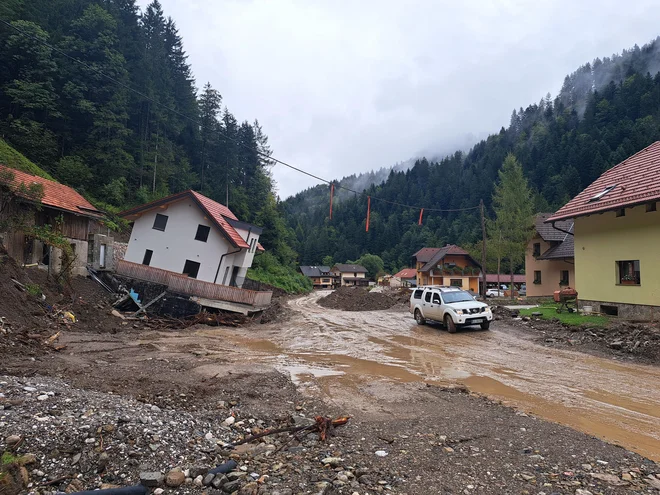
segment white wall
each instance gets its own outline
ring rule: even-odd
[[[230,268],[225,284],[229,284],[233,266],[240,266],[237,283],[240,287],[255,253],[247,253],[247,249],[243,249],[238,253],[225,256],[218,271],[218,265],[223,254],[236,250],[214,224],[191,199],[186,198],[163,208],[159,208],[146,212],[135,221],[125,258],[127,261],[141,264],[146,250],[153,250],[150,266],[156,267],[178,273],[183,273],[185,261],[189,260],[200,263],[200,267],[197,279],[213,283],[217,275],[216,283],[222,284],[226,268]],[[157,212],[169,217],[165,231],[152,229]],[[197,229],[200,224],[211,227],[207,242],[195,240]],[[247,231],[239,231],[239,234],[247,241]]]

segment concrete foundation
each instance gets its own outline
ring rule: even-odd
[[[616,316],[623,319],[637,321],[656,321],[660,320],[660,306],[607,302],[583,300],[579,300],[579,308],[581,309],[585,306],[591,306],[593,312]]]

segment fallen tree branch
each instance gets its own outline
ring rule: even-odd
[[[325,441],[329,432],[331,435],[334,427],[345,425],[351,417],[347,416],[341,417],[332,420],[321,416],[316,416],[314,424],[303,426],[295,426],[268,430],[245,438],[244,439],[229,445],[228,447],[233,448],[237,446],[257,440],[264,437],[280,433],[297,433],[305,431],[314,432],[319,432],[320,440]]]

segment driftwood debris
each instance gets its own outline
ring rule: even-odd
[[[351,416],[346,416],[333,419],[321,416],[316,416],[314,424],[303,426],[294,426],[275,429],[266,430],[260,433],[247,437],[228,446],[233,448],[243,444],[251,442],[270,435],[282,433],[290,433],[294,434],[302,432],[312,433],[313,432],[318,432],[320,441],[325,441],[328,436],[333,436],[333,431],[335,427],[346,425]]]

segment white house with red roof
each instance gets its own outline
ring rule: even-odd
[[[10,256],[25,265],[36,265],[58,273],[63,266],[74,275],[86,275],[88,263],[97,269],[112,269],[113,238],[99,234],[102,228],[100,221],[104,218],[103,213],[72,188],[51,180],[15,169],[0,165],[0,225],[7,224],[7,232],[0,232],[0,237]],[[40,240],[34,232],[23,232],[33,226],[39,227],[48,226],[60,233],[70,245],[73,259],[65,259],[63,250]]]
[[[573,236],[573,246],[575,265],[575,286],[578,290],[580,306],[592,306],[595,311],[635,319],[657,319],[660,312],[660,213],[657,206],[660,201],[660,141],[657,141],[608,170],[595,181],[545,221],[568,236]],[[573,229],[567,229],[564,224],[569,220],[573,221]]]
[[[239,220],[230,209],[192,190],[188,190],[123,212],[121,216],[133,223],[131,234],[122,268],[126,271],[128,262],[213,284],[242,288],[248,269],[252,264],[255,253],[264,250],[259,243],[262,228]],[[154,270],[148,271],[143,268],[143,272],[153,279],[158,272]]]

